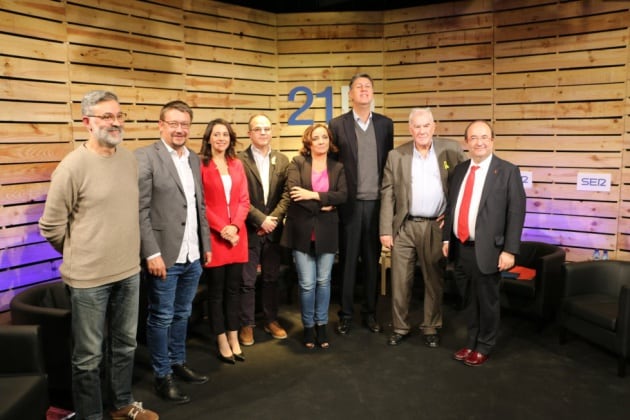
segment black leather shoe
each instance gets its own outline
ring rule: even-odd
[[[408,336],[408,334],[400,334],[395,332],[390,335],[390,336],[387,342],[388,345],[392,346],[396,346]]]
[[[369,315],[364,318],[364,324],[367,328],[369,330],[374,333],[380,333],[381,331],[381,327],[376,320],[374,316],[375,315]]]
[[[208,377],[203,375],[197,374],[184,363],[180,365],[178,364],[172,366],[172,370],[174,375],[185,382],[195,384],[203,384],[208,381]]]
[[[177,386],[171,374],[169,374],[162,378],[155,377],[155,384],[154,384],[156,392],[162,399],[180,404],[184,404],[190,402],[189,396],[181,392]]]
[[[243,352],[239,353],[233,353],[233,356],[236,361],[244,362],[245,360],[245,356]]]
[[[218,356],[219,360],[220,360],[225,363],[234,365],[236,362],[234,355],[227,356],[223,356],[219,351]]]
[[[431,348],[435,348],[439,347],[440,343],[440,336],[437,334],[428,334],[424,335],[424,341],[425,345]]]
[[[349,334],[351,328],[352,320],[348,318],[341,318],[336,328],[337,333],[341,335],[345,335]]]

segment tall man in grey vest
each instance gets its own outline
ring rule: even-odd
[[[329,125],[339,149],[338,159],[344,164],[348,190],[348,201],[340,207],[341,227],[341,257],[342,265],[341,304],[337,332],[342,335],[348,334],[352,325],[354,298],[354,289],[357,273],[358,260],[361,259],[363,286],[362,312],[364,325],[371,331],[377,333],[382,330],[376,319],[377,279],[379,256],[382,248],[379,239],[379,193],[382,176],[388,152],[393,148],[393,122],[390,118],[371,111],[374,96],[373,79],[367,74],[363,73],[353,76],[349,84],[350,88],[349,96],[352,101],[352,110],[330,121]]]

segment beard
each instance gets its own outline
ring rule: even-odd
[[[95,136],[101,146],[114,147],[118,145],[122,142],[124,133],[124,129],[121,127],[111,126],[113,127],[101,127],[96,130]]]

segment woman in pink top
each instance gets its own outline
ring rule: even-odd
[[[333,142],[330,130],[323,124],[315,124],[305,130],[302,140],[303,146],[298,156],[294,157],[288,169],[288,177],[286,187],[290,193],[291,201],[287,214],[285,227],[281,241],[282,245],[293,250],[293,256],[297,268],[305,346],[310,349],[315,347],[316,342],[323,348],[328,348],[329,344],[326,331],[330,296],[330,285],[332,268],[338,248],[338,216],[336,206],[345,202],[347,195],[345,174],[342,164],[329,157],[329,153],[337,150]]]

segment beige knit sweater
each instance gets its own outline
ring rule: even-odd
[[[118,147],[115,153],[108,157],[101,156],[82,146],[72,152],[63,159],[53,173],[43,215],[39,221],[40,232],[64,258],[60,268],[61,276],[65,283],[76,288],[85,288],[98,286],[121,280],[139,272],[139,248],[140,244],[139,231],[137,164],[132,153],[122,147]]]

